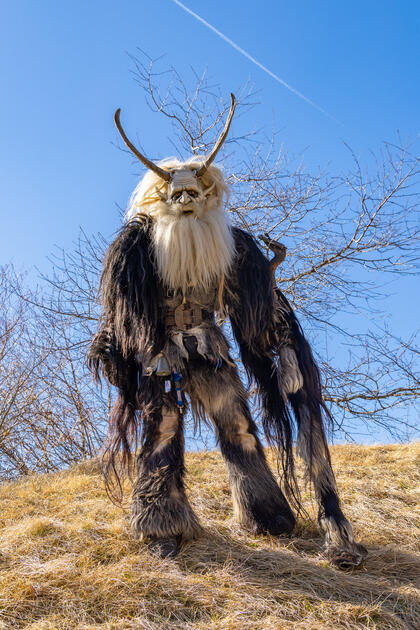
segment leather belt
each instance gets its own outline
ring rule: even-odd
[[[187,330],[199,325],[204,321],[214,321],[214,313],[201,308],[199,305],[187,302],[181,304],[174,308],[167,308],[165,318],[166,328],[175,327],[181,330]]]

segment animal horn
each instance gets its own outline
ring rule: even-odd
[[[229,114],[225,124],[224,128],[212,150],[210,154],[204,163],[197,172],[196,175],[200,178],[206,171],[215,158],[226,138],[228,133],[233,116],[236,106],[236,99],[232,92],[231,94],[231,104]]]
[[[118,108],[114,115],[114,120],[117,128],[123,140],[126,145],[130,150],[146,167],[156,173],[156,174],[167,182],[171,182],[171,174],[167,171],[161,168],[140,153],[127,137],[124,131],[120,122],[120,108]]]

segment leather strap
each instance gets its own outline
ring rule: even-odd
[[[181,304],[174,308],[167,308],[165,321],[167,328],[175,327],[180,330],[187,330],[199,325],[204,321],[214,321],[214,314],[202,308],[196,304],[187,302]]]

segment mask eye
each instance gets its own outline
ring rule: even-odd
[[[198,192],[190,189],[186,191],[191,198],[197,198],[198,196]]]
[[[174,193],[173,193],[171,197],[172,200],[176,202],[177,201],[179,200],[182,194],[182,191],[178,191]]]

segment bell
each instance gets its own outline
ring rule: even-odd
[[[156,375],[163,377],[166,377],[171,375],[171,370],[169,366],[168,362],[165,356],[162,353],[158,355],[157,367],[156,370]]]

